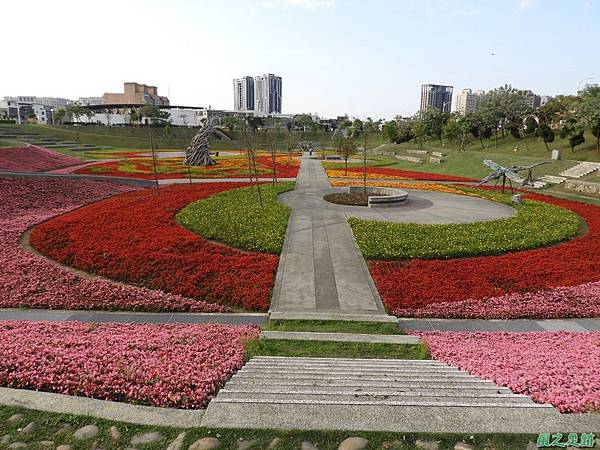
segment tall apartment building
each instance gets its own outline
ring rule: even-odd
[[[478,90],[473,93],[472,89],[466,88],[468,89],[463,89],[461,93],[457,95],[456,104],[456,111],[462,114],[475,112],[478,108],[482,101],[484,97],[485,93],[483,90]]]
[[[250,76],[245,76],[240,79],[233,79],[234,95],[234,111],[250,111],[254,110],[255,104],[254,89],[255,91],[254,78]]]
[[[240,79],[234,79],[234,111],[247,111],[263,116],[274,114],[281,114],[282,108],[282,78],[272,74],[265,74],[251,78],[247,76]]]
[[[526,101],[529,107],[535,109],[539,108],[541,105],[541,96],[534,93],[530,90],[522,90],[524,91],[519,91],[524,94],[526,98]]]
[[[452,103],[453,86],[449,86],[432,84],[425,84],[421,86],[421,94],[420,111],[423,112],[432,107],[444,112],[450,112]]]
[[[109,105],[138,105],[151,104],[161,106],[170,106],[169,98],[157,95],[157,87],[133,82],[124,82],[124,93],[105,93],[103,96],[103,103]]]

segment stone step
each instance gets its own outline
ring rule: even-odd
[[[325,312],[321,311],[317,312],[303,311],[294,311],[296,310],[284,311],[271,311],[270,316],[271,320],[329,320],[352,321],[382,322],[391,323],[397,323],[398,319],[394,316],[390,316],[382,312],[361,313],[343,312]]]
[[[219,395],[210,403],[231,403],[272,404],[299,405],[299,404],[322,405],[346,405],[367,406],[371,405],[390,406],[403,406],[440,407],[438,406],[493,408],[493,407],[514,408],[552,408],[551,405],[533,403],[521,401],[513,402],[497,399],[463,399],[454,401],[446,399],[438,401],[426,399],[406,400],[377,400],[359,399],[337,400],[329,396],[326,398],[314,398],[298,399],[287,396],[286,398],[274,399],[263,398],[263,394],[256,395],[252,398],[243,398],[239,397],[231,398],[227,398]]]
[[[329,375],[323,374],[305,374],[275,373],[263,374],[257,373],[247,374],[242,371],[233,376],[232,379],[244,379],[248,380],[257,379],[286,380],[289,384],[293,384],[297,380],[309,380],[313,381],[328,380],[332,381],[339,380],[369,382],[398,381],[408,381],[418,379],[419,381],[440,382],[451,380],[460,380],[478,382],[480,381],[469,376],[457,375],[433,375],[417,376],[414,374],[404,374],[388,376],[384,375],[334,374]]]
[[[417,405],[424,403],[442,403],[446,405],[453,404],[478,404],[482,403],[495,404],[533,404],[532,400],[525,396],[519,396],[512,394],[489,394],[465,397],[460,394],[444,394],[433,392],[417,395],[413,393],[381,394],[351,393],[295,393],[245,392],[224,390],[219,393],[219,400],[246,401],[252,401],[261,400],[258,402],[269,401],[275,403],[280,403],[289,401],[302,402],[306,401],[339,404],[368,404],[379,403],[388,405],[397,403]]]
[[[379,359],[375,358],[371,359],[367,358],[347,358],[323,357],[319,358],[313,357],[293,357],[271,356],[258,356],[252,358],[249,362],[266,361],[275,361],[287,363],[304,363],[308,362],[317,363],[345,363],[349,364],[364,363],[369,363],[376,364],[380,363],[391,364],[422,364],[424,365],[435,364],[447,366],[443,362],[432,360],[406,359]]]
[[[488,380],[469,379],[439,380],[404,380],[384,381],[362,380],[346,380],[342,379],[334,380],[312,379],[295,380],[292,384],[288,379],[266,378],[232,378],[227,384],[227,386],[282,386],[297,387],[301,386],[320,387],[361,387],[365,389],[377,388],[400,389],[409,389],[413,388],[418,389],[457,389],[461,388],[468,389],[483,389],[498,388],[495,384]]]
[[[434,377],[438,376],[449,377],[472,377],[469,373],[452,368],[434,369],[429,370],[423,369],[389,369],[383,368],[379,369],[357,368],[296,368],[292,371],[288,368],[274,367],[275,368],[265,367],[254,367],[252,366],[243,371],[246,374],[251,375],[256,373],[273,376],[290,374],[291,375],[312,375],[316,376],[325,375],[350,375],[354,376],[371,375],[395,377],[398,376],[407,376]]]
[[[221,392],[248,392],[289,393],[309,393],[322,394],[326,393],[337,394],[341,394],[350,392],[358,394],[389,395],[396,395],[402,393],[408,394],[412,393],[416,395],[432,393],[432,386],[421,386],[417,387],[413,386],[403,387],[374,387],[354,386],[343,386],[325,385],[317,386],[308,384],[304,385],[276,385],[236,383],[230,383]],[[510,389],[496,386],[492,384],[486,385],[469,385],[459,384],[443,387],[435,386],[435,393],[442,394],[454,394],[466,397],[469,396],[483,396],[491,394],[513,394]]]
[[[253,362],[245,364],[247,368],[258,368],[262,367],[269,368],[287,368],[291,369],[298,368],[339,368],[337,369],[345,368],[388,369],[426,370],[443,369],[441,368],[459,370],[458,368],[451,366],[427,365],[418,365],[406,364],[400,365],[392,364],[388,365],[384,364],[376,364],[370,365],[362,363],[354,364],[340,364],[332,363],[328,365],[324,364],[312,363],[296,364],[261,362]]]
[[[254,371],[260,370],[271,371],[295,371],[299,370],[308,371],[340,371],[353,373],[366,371],[370,373],[374,371],[389,373],[413,373],[417,374],[424,373],[468,373],[457,368],[451,367],[421,366],[423,367],[413,366],[376,366],[372,367],[364,366],[342,366],[332,365],[329,367],[321,365],[305,365],[307,366],[256,364],[249,364],[245,369],[246,372],[251,370]]]
[[[282,340],[287,339],[309,341],[323,341],[346,342],[386,343],[395,344],[402,344],[415,345],[420,343],[420,339],[416,336],[402,335],[365,334],[343,333],[298,332],[277,331],[262,331],[260,337],[266,339],[271,339]]]

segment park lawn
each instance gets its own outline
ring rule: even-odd
[[[404,359],[430,359],[427,347],[423,344],[410,345],[406,344],[373,343],[359,342],[302,341],[298,340],[260,339],[247,341],[245,358],[246,362],[255,356],[309,357],[335,358]]]
[[[233,190],[217,194],[190,204],[179,212],[176,217],[179,223],[183,226],[205,238],[223,243],[241,249],[279,254],[282,250],[290,211],[289,207],[278,202],[277,197],[280,193],[292,190],[296,184],[292,182],[271,184],[262,183],[259,189],[263,200],[261,205],[257,186]]]
[[[199,439],[205,437],[218,437],[224,449],[236,449],[240,439],[253,442],[252,449],[266,449],[275,438],[280,438],[280,443],[273,450],[299,449],[304,441],[310,442],[322,450],[336,450],[342,441],[351,436],[365,437],[370,443],[370,448],[386,448],[392,450],[414,450],[416,440],[438,441],[440,448],[453,448],[457,442],[463,442],[483,448],[493,448],[497,450],[525,449],[530,441],[536,443],[537,435],[531,434],[437,434],[345,431],[283,430],[261,429],[225,429],[198,427],[194,428],[181,428],[141,425],[107,420],[88,416],[55,413],[10,406],[0,406],[0,435],[11,435],[11,440],[31,444],[46,440],[53,440],[56,445],[72,445],[75,449],[88,450],[99,448],[114,448],[115,444],[108,431],[111,426],[116,426],[121,434],[120,444],[124,446],[132,437],[141,433],[158,432],[166,438],[158,443],[142,445],[145,450],[162,450],[183,431],[187,433],[181,448],[186,449]],[[93,424],[99,427],[101,431],[97,438],[87,441],[78,441],[73,438],[71,432],[55,435],[68,422],[74,429]],[[24,414],[24,420],[13,427],[5,423],[7,419],[17,413]],[[30,434],[19,433],[18,429],[31,422],[36,422],[39,426]]]
[[[262,327],[263,330],[270,331],[314,332],[331,333],[379,334],[392,335],[396,335],[403,334],[397,323],[354,321],[316,320],[271,320],[267,325]]]

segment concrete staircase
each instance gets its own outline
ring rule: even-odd
[[[586,162],[582,162],[558,174],[564,177],[580,178],[591,173],[600,168],[600,163]]]
[[[545,182],[551,184],[560,184],[566,181],[567,178],[560,176],[545,175],[545,176],[539,178],[540,181]]]
[[[203,426],[302,429],[328,429],[451,432],[499,432],[541,429],[560,415],[549,405],[536,404],[529,397],[515,394],[511,391],[439,361],[423,360],[389,360],[326,358],[255,357],[227,383],[210,404],[202,422]]]

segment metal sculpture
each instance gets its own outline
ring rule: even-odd
[[[216,165],[216,162],[211,158],[209,137],[215,133],[214,122],[214,118],[209,118],[204,123],[192,140],[190,146],[186,149],[186,153],[184,161],[184,164],[190,166],[209,166]]]
[[[480,186],[492,180],[496,180],[496,186],[501,179],[502,181],[502,193],[504,193],[507,179],[508,181],[512,192],[514,193],[512,181],[522,186],[533,185],[533,180],[532,169],[538,166],[549,163],[547,161],[526,165],[506,167],[500,165],[490,160],[487,159],[483,161],[485,165],[491,168],[494,171],[482,179],[476,186]],[[525,178],[517,172],[528,170],[528,174]]]

